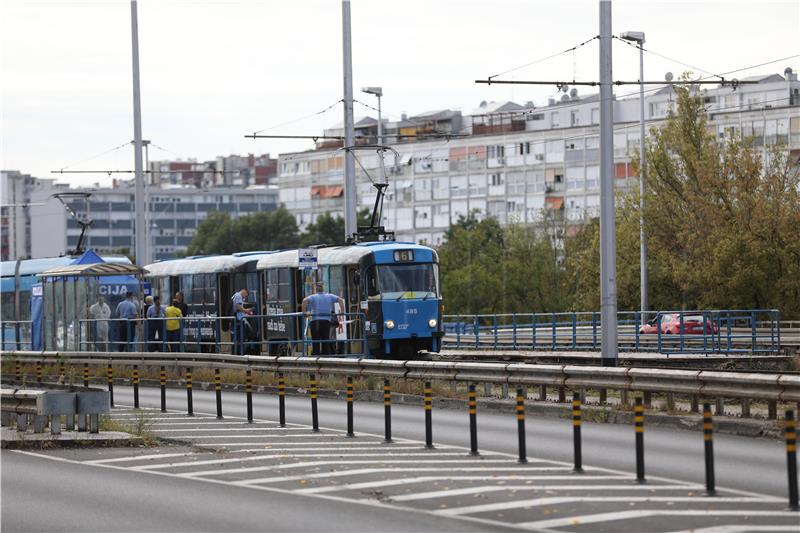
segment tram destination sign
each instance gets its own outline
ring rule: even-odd
[[[299,248],[298,251],[298,269],[317,269],[317,248]]]

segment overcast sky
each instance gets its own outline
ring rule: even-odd
[[[281,153],[313,147],[311,141],[243,139],[245,134],[291,121],[268,132],[275,134],[313,135],[343,118],[341,105],[313,118],[294,120],[321,110],[342,98],[341,2],[337,0],[142,0],[138,1],[143,128],[144,137],[169,152],[151,149],[151,159],[195,158],[202,160],[232,153]],[[2,45],[2,167],[49,178],[54,169],[133,169],[133,150],[128,146],[89,161],[82,161],[133,139],[131,67],[130,3],[125,0],[68,1],[2,0],[0,4],[0,41]],[[363,85],[383,86],[383,114],[390,119],[434,109],[456,108],[467,114],[483,100],[533,101],[539,106],[556,92],[556,87],[484,86],[473,81],[539,59],[584,42],[598,33],[598,0],[352,0],[353,83],[357,99],[374,106],[376,97],[358,92]],[[760,67],[756,65],[800,53],[800,1],[702,1],[613,0],[613,33],[636,29],[646,33],[646,49],[715,74],[753,66],[730,76],[783,72],[788,65],[800,71],[800,57]],[[506,74],[505,79],[597,80],[598,44],[595,40],[573,52]],[[614,79],[638,80],[638,50],[615,41],[613,63]],[[645,79],[661,80],[668,70],[678,74],[690,67],[652,54],[645,54]],[[111,183],[108,175],[64,179],[74,184]],[[372,112],[356,103],[357,117]],[[636,87],[618,89],[618,94],[636,91]]]

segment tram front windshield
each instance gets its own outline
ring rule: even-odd
[[[377,287],[370,287],[370,294],[386,300],[392,300],[423,298],[424,299],[438,297],[438,265],[431,263],[423,263],[421,264],[401,264],[377,265]]]

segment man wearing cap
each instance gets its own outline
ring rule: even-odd
[[[343,300],[334,294],[326,293],[322,282],[316,282],[316,293],[305,298],[302,303],[302,312],[309,317],[309,327],[313,341],[312,350],[312,355],[328,355],[332,353],[331,332],[335,317],[335,303],[339,303],[340,309],[345,309]]]

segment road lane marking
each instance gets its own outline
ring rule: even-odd
[[[343,457],[342,453],[330,454],[317,454],[313,455],[303,454],[276,454],[266,453],[249,457],[239,458],[218,459],[203,461],[194,461],[163,463],[133,467],[130,468],[137,470],[155,470],[165,468],[176,468],[190,466],[198,466],[216,464],[223,464],[278,459],[293,459],[313,457]],[[430,453],[426,452],[412,453],[401,453],[386,452],[382,453],[359,453],[350,455],[361,457],[411,457],[418,456],[422,457],[433,456],[463,456],[464,454],[460,452],[446,453]],[[374,461],[377,462],[388,462],[386,461]]]
[[[555,519],[516,523],[516,526],[534,529],[555,528],[599,523],[604,522],[627,520],[638,518],[648,518],[656,516],[666,516],[689,517],[693,516],[716,517],[771,517],[775,518],[786,517],[797,518],[799,513],[790,511],[767,511],[733,510],[665,510],[651,509],[653,510],[632,510],[586,515],[579,515]],[[702,502],[705,498],[697,498]]]
[[[360,475],[369,475],[377,473],[400,473],[447,472],[487,472],[510,471],[511,468],[505,469],[493,467],[462,467],[458,468],[422,467],[418,468],[371,468],[315,473],[310,473],[305,475],[285,476],[242,480],[234,483],[245,485],[314,479],[334,477],[346,477]],[[451,479],[462,480],[486,480],[497,479],[502,480],[506,478],[510,480],[527,480],[529,476],[514,474],[506,476],[499,475],[485,476],[437,476],[436,479],[445,480]],[[592,476],[591,479],[625,479],[634,480],[633,476]]]
[[[575,485],[488,485],[469,487],[458,489],[448,489],[388,497],[389,500],[398,502],[440,498],[455,496],[478,494],[489,492],[516,491],[562,490],[585,490],[589,488],[594,490],[613,491],[630,491],[681,490],[696,490],[703,489],[704,485],[648,485],[644,484],[614,485],[596,485],[582,484]],[[444,477],[437,477],[431,479],[445,481],[466,479],[471,480],[489,481],[500,479],[519,480],[518,476],[486,477],[460,477],[456,478]]]
[[[291,463],[264,466],[260,467],[242,468],[223,470],[213,470],[202,472],[191,472],[176,474],[185,477],[200,477],[210,475],[219,475],[237,473],[246,473],[282,469],[302,468],[309,467],[335,465],[344,465],[367,464],[373,465],[388,464],[445,464],[449,463],[458,464],[464,464],[476,461],[464,460],[391,460],[352,460],[330,461],[322,461]],[[478,461],[481,463],[509,463],[509,460],[490,460]],[[423,469],[418,468],[411,471],[419,471]],[[487,470],[498,470],[495,468],[487,468]],[[300,456],[307,458],[310,456]]]
[[[776,525],[727,525],[725,526],[715,526],[704,528],[698,528],[668,532],[671,533],[741,533],[762,531],[775,532],[788,531],[797,533],[798,529],[797,525],[782,526]]]
[[[305,494],[309,494],[363,489],[366,488],[375,488],[418,483],[433,481],[436,477],[420,477],[416,478],[405,478],[384,480],[338,485],[333,485],[322,487],[315,487],[303,489],[297,489],[296,492]],[[532,475],[523,477],[527,480],[544,480],[575,479],[574,475],[569,476],[549,475]],[[526,468],[525,471],[538,471],[542,472],[549,471],[563,471],[570,470],[566,467],[551,468],[543,467],[541,468]],[[484,476],[483,480],[494,479],[499,479],[495,477]],[[513,479],[520,479],[517,475]]]
[[[635,496],[606,496],[602,497],[586,496],[577,497],[567,496],[565,497],[552,497],[510,501],[451,508],[435,511],[439,514],[448,515],[475,514],[485,512],[499,511],[522,508],[527,508],[551,505],[559,505],[567,503],[641,503],[674,502],[684,503],[689,502],[701,504],[712,503],[779,503],[784,500],[776,498],[763,499],[736,497],[679,496],[673,497],[645,496],[641,497]]]
[[[83,464],[100,464],[122,462],[126,462],[140,460],[160,459],[164,458],[192,456],[201,455],[194,452],[186,452],[182,453],[156,454],[120,457],[82,461]]]

